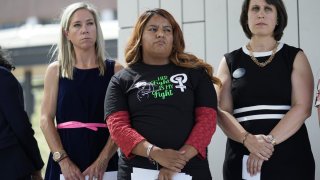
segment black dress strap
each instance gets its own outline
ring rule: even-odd
[[[114,73],[115,60],[114,62],[114,60],[106,59],[105,62],[106,68],[106,72],[109,77],[110,74],[110,78]]]

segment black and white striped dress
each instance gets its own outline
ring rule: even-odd
[[[247,131],[253,134],[269,134],[281,119],[291,108],[291,74],[294,60],[296,55],[301,49],[290,46],[280,43],[278,47],[276,55],[271,63],[264,67],[257,66],[250,58],[248,49],[245,46],[239,49],[225,55],[228,66],[232,79],[232,94],[234,109],[234,116]],[[314,160],[309,141],[307,130],[305,124],[294,135],[284,142],[275,146],[275,150],[271,158],[263,163],[261,174],[261,180],[314,180],[315,168]],[[242,180],[242,162],[243,156],[249,154],[246,148],[240,143],[228,139],[227,144],[223,171],[224,175],[224,180]],[[254,53],[254,56],[260,61],[264,61],[268,59],[273,51]]]

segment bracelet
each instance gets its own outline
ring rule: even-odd
[[[277,145],[276,140],[273,136],[273,135],[270,134],[268,135],[269,141],[273,146]]]
[[[64,159],[68,157],[67,153],[66,155],[61,158],[58,160],[57,159],[57,163],[58,163]]]
[[[246,132],[246,134],[244,136],[243,140],[242,141],[243,146],[247,138],[250,133],[249,132]]]
[[[147,148],[147,153],[146,151],[147,155],[147,157],[154,165],[155,163],[155,161],[151,158],[150,154],[154,146],[153,144],[149,144]]]

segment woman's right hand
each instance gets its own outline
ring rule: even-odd
[[[265,140],[267,139],[265,135],[255,135],[249,134],[245,141],[243,145],[247,148],[249,152],[255,155],[259,158],[266,161],[272,156],[274,149],[273,145],[267,141]]]
[[[163,167],[163,168],[160,169],[158,177],[158,180],[172,180],[173,175],[177,172],[175,172],[169,169]]]
[[[162,166],[167,168],[173,171],[177,172],[181,172],[181,168],[182,170],[186,164],[188,160],[188,159],[186,156],[184,151],[182,151],[182,152],[170,149],[162,149],[158,147],[154,147],[152,151],[151,153],[150,151],[150,157],[157,162]]]
[[[250,154],[247,161],[247,172],[249,172],[251,176],[255,175],[260,172],[261,172],[262,165],[264,161],[265,160],[263,160],[259,158],[255,155],[251,153]]]
[[[84,180],[85,178],[77,166],[67,157],[59,162],[59,164],[61,168],[62,173],[65,179],[66,180]]]

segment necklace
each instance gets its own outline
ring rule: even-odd
[[[246,46],[249,52],[251,59],[254,63],[260,67],[264,67],[270,63],[271,63],[275,55],[277,48],[279,44],[279,42],[276,42],[276,43],[272,51],[272,53],[270,57],[269,57],[267,61],[263,62],[259,62],[253,54],[252,49],[249,42],[248,44],[246,45],[248,46]]]

